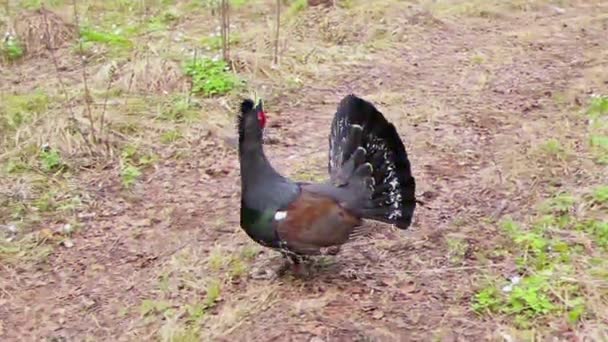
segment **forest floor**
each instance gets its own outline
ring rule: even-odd
[[[5,41],[1,50],[0,91],[0,339],[4,341],[360,341],[591,340],[608,340],[608,3],[600,1],[477,1],[337,1],[337,7],[305,7],[305,1],[286,2],[282,13],[279,65],[273,65],[275,1],[232,1],[231,54],[235,74],[210,74],[216,62],[207,58],[219,53],[218,15],[202,1],[79,0],[75,17],[73,2],[49,1],[51,12],[37,11],[39,1],[9,2],[0,16],[0,25],[15,28],[25,52]],[[263,99],[269,118],[267,155],[282,174],[301,181],[325,179],[330,121],[341,98],[351,92],[373,102],[397,127],[409,155],[422,205],[416,208],[414,225],[404,232],[375,222],[372,236],[346,245],[338,255],[319,258],[310,278],[258,279],[259,270],[277,268],[282,257],[251,242],[239,226],[240,185],[234,122],[240,100],[254,92]],[[190,68],[202,78],[208,77],[220,94],[204,94],[210,90],[186,77],[181,66],[193,58],[210,64]],[[80,29],[82,45],[74,36]]]

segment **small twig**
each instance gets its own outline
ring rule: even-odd
[[[102,112],[100,118],[100,122],[99,133],[100,137],[103,137],[103,133],[105,121],[105,114],[106,112],[109,95],[113,80],[115,71],[115,68],[113,64],[110,68],[108,77],[109,77],[105,95],[102,108]],[[109,150],[109,146],[108,144],[108,148]]]
[[[308,60],[312,54],[316,52],[317,48],[315,47],[314,47],[304,56],[303,61],[304,63],[308,63]]]
[[[194,82],[193,77],[190,77],[189,88],[188,94],[187,97],[187,102],[188,106],[189,106],[191,102],[191,98],[193,93]],[[198,50],[195,46],[193,56],[193,63],[196,64],[197,58],[197,52]]]

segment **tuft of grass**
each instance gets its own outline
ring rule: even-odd
[[[548,200],[541,205],[541,212],[548,214],[563,215],[568,213],[572,209],[576,202],[576,199],[572,195],[565,193],[561,193]]]
[[[600,117],[608,115],[608,95],[596,95],[592,96],[586,114],[590,117],[596,119]]]
[[[83,27],[80,32],[81,39],[86,43],[97,43],[126,48],[130,48],[133,44],[131,40],[124,36],[124,34],[119,33],[105,32],[101,31],[88,27]]]
[[[13,241],[7,241],[4,239],[0,239],[0,263],[11,265],[14,264],[36,264],[45,261],[52,252],[53,249],[51,244],[47,243],[47,238],[41,234],[30,234],[20,239]]]
[[[0,129],[4,129],[9,131],[13,131],[28,123],[32,122],[37,116],[42,114],[48,110],[50,98],[46,93],[39,89],[27,94],[5,95],[0,95]]]
[[[199,117],[199,111],[197,107],[193,102],[189,102],[187,98],[181,96],[177,96],[172,98],[168,101],[162,104],[159,114],[157,119],[171,121],[178,123],[186,122],[190,123],[196,121]]]
[[[163,144],[170,144],[179,140],[184,137],[180,134],[182,133],[176,130],[170,130],[165,132],[161,135],[160,139]]]
[[[156,300],[144,299],[140,305],[139,311],[141,316],[144,317],[153,314],[161,314],[168,310],[171,307],[171,303],[161,300]]]
[[[446,241],[448,249],[448,258],[451,262],[456,264],[460,263],[464,260],[465,254],[468,248],[468,244],[466,240],[458,237],[447,237]]]
[[[53,149],[45,149],[40,152],[39,157],[42,169],[48,172],[54,172],[63,170],[66,166],[63,162],[61,156],[57,150]]]
[[[126,32],[119,29],[115,30],[115,32],[108,32],[92,28],[93,27],[83,27],[80,31],[80,38],[82,42],[82,51],[80,51],[80,45],[75,46],[77,53],[82,53],[90,55],[94,54],[96,49],[95,47],[100,45],[106,47],[112,56],[122,56],[130,52],[134,46],[133,41],[126,37]]]
[[[24,47],[18,39],[14,37],[10,37],[4,40],[0,46],[0,55],[6,60],[11,61],[15,61],[20,59],[24,56],[25,52]]]
[[[549,139],[538,147],[541,152],[548,157],[552,158],[563,159],[567,156],[567,152],[565,148],[558,139]]]
[[[222,45],[222,41],[221,36],[215,35],[211,35],[206,37],[202,38],[200,42],[203,47],[209,50],[216,51],[220,50]],[[240,43],[240,38],[237,34],[232,34],[229,38],[229,42],[230,46],[234,46]]]
[[[44,0],[46,1],[40,0],[22,0],[21,2],[20,0],[20,5],[24,8],[30,10],[36,10],[41,9],[43,5],[50,7],[57,7],[65,4],[67,2],[64,0]]]
[[[608,136],[602,135],[591,135],[589,141],[590,148],[595,160],[599,164],[608,164]]]
[[[294,0],[289,7],[287,12],[289,17],[290,16],[295,16],[308,8],[308,1],[306,0]]]
[[[122,168],[120,174],[122,182],[125,187],[125,188],[129,188],[133,186],[142,174],[140,169],[136,166],[129,164],[125,164]]]
[[[597,204],[608,204],[608,185],[602,185],[594,190],[592,194],[593,201]]]
[[[208,97],[223,95],[240,86],[242,82],[239,78],[229,71],[228,65],[224,61],[207,58],[202,58],[189,61],[184,65],[185,74],[192,78],[192,91]]]
[[[220,298],[221,292],[221,283],[217,280],[210,280],[206,287],[206,294],[204,302],[205,307],[209,308],[213,307]]]

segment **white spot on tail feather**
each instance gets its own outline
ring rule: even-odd
[[[285,219],[287,216],[287,212],[285,211],[277,211],[274,216],[274,218],[276,221],[280,221]]]

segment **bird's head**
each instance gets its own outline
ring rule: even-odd
[[[238,123],[239,141],[241,142],[252,139],[262,141],[267,120],[266,113],[264,112],[262,99],[256,105],[253,100],[249,99],[242,100],[240,113],[238,117]]]

